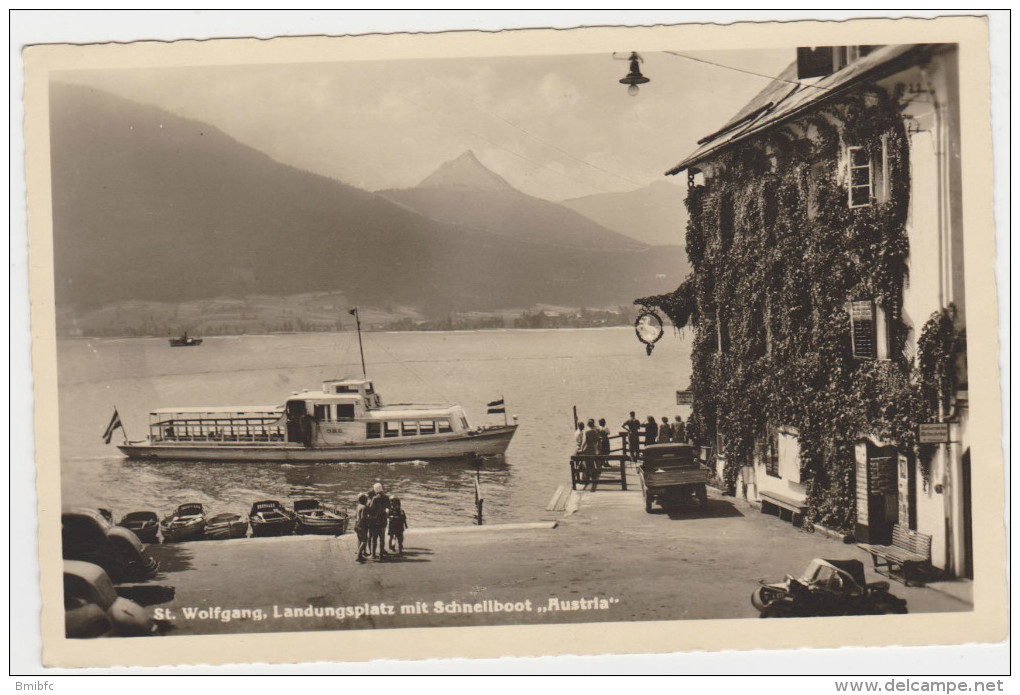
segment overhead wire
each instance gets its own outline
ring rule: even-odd
[[[778,81],[801,87],[807,87],[831,92],[831,88],[812,84],[800,81],[790,80],[776,76],[771,76],[766,74],[727,65],[681,53],[667,50],[662,52],[670,55],[732,71],[738,72],[771,80],[772,81]]]

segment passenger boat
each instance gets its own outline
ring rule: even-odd
[[[135,533],[139,540],[144,543],[152,544],[157,542],[157,534],[159,530],[159,518],[155,511],[136,511],[127,514],[121,518],[117,525],[128,529]]]
[[[315,499],[306,499],[294,501],[294,510],[297,516],[297,533],[311,534],[341,535],[346,531],[348,524],[348,517],[347,513],[334,507],[328,506]]]
[[[174,338],[170,338],[169,341],[171,347],[183,347],[198,346],[202,344],[203,339],[199,338],[189,337],[185,331],[180,337]]]
[[[117,447],[132,459],[163,459],[181,461],[234,461],[369,462],[471,458],[503,455],[516,431],[518,423],[472,427],[460,405],[383,404],[370,379],[340,379],[323,381],[321,390],[293,394],[280,406],[163,408],[150,413],[148,437],[144,441],[127,442]]]
[[[249,523],[241,514],[233,513],[221,513],[207,519],[204,530],[204,538],[211,540],[217,540],[247,537]]]
[[[206,519],[202,505],[197,503],[187,503],[179,506],[173,514],[163,519],[160,524],[160,528],[164,543],[171,542],[176,542],[201,539],[203,535]]]
[[[294,531],[297,521],[295,512],[287,509],[279,502],[274,500],[268,500],[254,503],[249,514],[249,522],[251,526],[253,536],[275,536],[290,535]]]

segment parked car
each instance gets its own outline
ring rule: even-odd
[[[156,634],[160,628],[147,609],[130,600],[118,595],[110,578],[102,568],[92,563],[65,559],[63,569],[65,617],[65,633],[67,638],[86,638],[116,636],[142,636]]]
[[[155,560],[146,556],[142,544],[134,532],[119,526],[113,526],[107,518],[97,510],[77,507],[68,507],[62,511],[62,542],[64,559],[90,562],[102,568],[114,582],[144,581],[157,575],[158,566]]]
[[[796,579],[788,574],[783,581],[770,583],[765,580],[759,580],[759,587],[752,593],[751,602],[760,613],[762,618],[776,617],[842,616],[847,615],[875,615],[893,613],[907,613],[907,602],[889,593],[889,583],[885,581],[866,583],[863,563],[858,560],[828,560],[816,558],[810,562],[802,577]]]

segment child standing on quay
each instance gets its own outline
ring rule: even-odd
[[[366,507],[368,500],[368,494],[362,493],[358,498],[358,503],[355,512],[355,530],[358,541],[358,545],[357,562],[365,562],[366,558],[368,543],[368,521],[366,513]]]
[[[402,555],[404,540],[404,532],[408,525],[406,514],[402,509],[400,500],[397,496],[390,499],[390,506],[388,526],[388,538],[390,550]]]

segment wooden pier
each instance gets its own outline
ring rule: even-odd
[[[621,490],[628,490],[627,465],[636,460],[625,451],[627,433],[620,433],[609,437],[611,444],[610,452],[603,454],[575,454],[570,458],[571,490],[588,488],[591,492],[597,491],[598,487],[606,484],[619,485]],[[620,440],[620,448],[612,448],[612,440]]]

